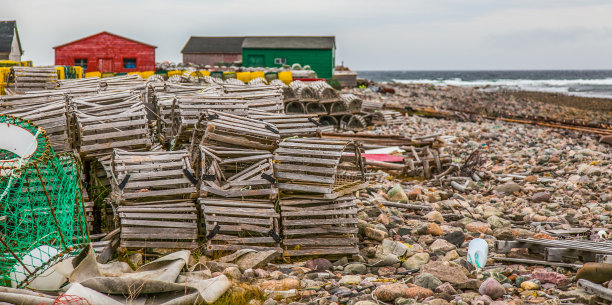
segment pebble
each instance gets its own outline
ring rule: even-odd
[[[438,224],[434,223],[430,223],[427,225],[427,229],[426,234],[437,236],[443,235],[443,231]]]
[[[430,250],[435,253],[445,253],[452,250],[456,249],[456,246],[443,239],[436,239],[430,246]]]
[[[364,274],[367,272],[367,268],[364,264],[354,263],[352,264],[348,264],[348,265],[344,267],[344,272],[348,274]]]
[[[505,290],[503,286],[496,280],[492,278],[488,278],[481,284],[478,290],[480,294],[489,296],[492,299],[496,299],[500,297],[505,294]]]
[[[426,264],[429,262],[430,256],[428,253],[417,253],[407,259],[402,265],[405,268],[409,270],[414,269],[420,268],[421,266]]]
[[[438,286],[442,285],[442,281],[441,281],[437,278],[431,274],[427,273],[421,273],[414,278],[414,284],[431,290],[435,290]]]
[[[466,225],[466,230],[469,232],[473,232],[486,233],[489,229],[489,225],[486,223],[485,223],[478,221],[474,221],[476,222],[471,222]]]

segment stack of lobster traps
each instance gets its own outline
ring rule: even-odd
[[[279,144],[274,157],[274,169],[280,194],[279,204],[281,217],[283,246],[283,255],[288,256],[321,255],[349,255],[358,253],[357,222],[357,212],[353,197],[346,197],[365,186],[364,164],[361,155],[361,147],[353,141],[331,140],[315,138],[289,139]]]
[[[273,153],[280,138],[280,132],[274,124],[259,120],[211,110],[202,114],[197,123],[192,136],[190,148],[196,174],[200,179],[199,187],[200,195],[199,203],[204,221],[201,231],[205,233],[207,251],[221,251],[251,248],[280,251],[279,215],[274,208],[278,191],[275,185],[276,180],[273,170]]]

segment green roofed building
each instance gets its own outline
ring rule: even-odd
[[[293,64],[298,63],[303,66],[308,65],[316,72],[319,78],[332,78],[335,64],[335,36],[264,36],[260,37],[246,36],[242,44],[242,56],[243,66],[248,67],[281,67],[285,64],[290,66]]]

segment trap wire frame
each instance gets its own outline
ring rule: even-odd
[[[0,169],[0,286],[25,287],[52,266],[69,256],[76,255],[89,241],[81,189],[80,176],[81,168],[78,160],[72,153],[55,154],[50,144],[45,130],[27,120],[8,115],[0,114]]]

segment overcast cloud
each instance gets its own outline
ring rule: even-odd
[[[180,51],[190,36],[285,35],[336,35],[336,60],[356,70],[471,70],[494,69],[612,69],[612,5],[611,1],[567,0],[418,0],[313,0],[301,1],[283,0],[229,0],[207,1],[185,0],[164,1],[160,0],[106,0],[102,1],[36,0],[0,0],[0,20],[17,20],[25,59],[32,59],[36,65],[53,64],[54,56],[52,47],[100,32],[104,30],[157,46],[156,61],[181,61]]]

